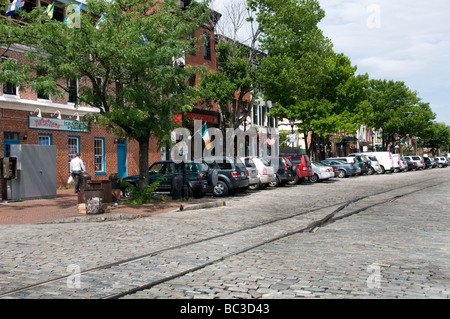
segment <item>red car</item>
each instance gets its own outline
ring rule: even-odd
[[[311,162],[308,155],[280,155],[280,157],[288,157],[293,163],[297,165],[297,175],[295,179],[292,183],[292,184],[296,184],[301,183],[307,178],[314,175],[314,174],[313,170],[311,166]]]

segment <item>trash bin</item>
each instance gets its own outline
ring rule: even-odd
[[[113,200],[116,201],[120,200],[120,196],[121,192],[120,187],[120,175],[116,173],[114,173],[109,176],[109,180],[111,181],[111,185],[112,191]]]
[[[91,189],[102,189],[104,190],[104,194],[102,198],[104,203],[105,202],[112,202],[113,200],[111,184],[111,180],[96,180],[92,181],[87,181],[87,186],[85,192],[86,192]]]
[[[79,183],[80,191],[83,192],[87,189],[87,181],[90,180],[91,180],[91,176],[87,173],[81,173],[80,176],[80,181]]]
[[[79,179],[80,177],[79,183],[79,187],[80,191],[78,194],[78,203],[86,203],[86,199],[85,192],[87,188],[87,182],[91,180],[91,176],[87,173],[81,173]]]
[[[172,199],[176,200],[181,198],[182,197],[183,189],[183,176],[180,174],[173,174],[171,182],[171,187]]]
[[[111,182],[112,189],[120,189],[120,181],[119,183],[120,178],[119,174],[115,173],[114,173],[109,176],[109,179]]]

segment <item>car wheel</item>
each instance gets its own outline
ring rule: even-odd
[[[385,168],[383,167],[385,166],[380,166],[381,170],[380,168],[379,174],[385,174],[386,172]]]
[[[287,184],[292,185],[294,185],[298,184],[300,179],[299,179],[298,175],[296,175],[294,180],[287,183]]]
[[[213,195],[217,197],[223,197],[228,195],[228,187],[226,183],[222,181],[219,181],[214,185],[213,190]]]
[[[264,184],[260,183],[259,186],[260,189],[266,189],[267,188],[269,184]]]
[[[193,192],[190,188],[190,191],[192,194],[194,198],[198,199],[203,198],[204,194],[200,191]]]
[[[338,177],[341,178],[345,178],[347,175],[345,171],[344,170],[340,170],[339,173]]]
[[[269,186],[274,187],[278,187],[280,184],[280,180],[279,182],[278,176],[275,181],[270,183],[269,182]]]
[[[315,175],[309,177],[310,182],[313,183],[317,183],[319,180],[319,178],[317,174],[313,174]]]

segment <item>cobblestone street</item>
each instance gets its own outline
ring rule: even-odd
[[[0,225],[0,248],[2,252],[0,263],[0,298],[108,298],[115,295],[128,299],[143,298],[268,298],[355,298],[450,298],[450,248],[449,185],[450,169],[436,169],[423,171],[339,179],[329,182],[272,188],[262,191],[249,191],[226,199],[226,206],[192,211],[174,212],[130,220],[24,225]],[[364,197],[368,198],[350,204],[333,216],[329,223],[315,224],[344,203]]]

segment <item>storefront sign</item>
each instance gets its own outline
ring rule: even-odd
[[[213,123],[217,123],[217,117],[213,115],[200,114],[196,113],[187,113],[187,116],[192,119],[195,120],[201,120],[205,122]]]
[[[36,129],[57,130],[61,131],[82,132],[88,132],[88,128],[86,126],[84,122],[80,121],[64,119],[58,119],[42,117],[33,116],[29,116],[29,129]]]

